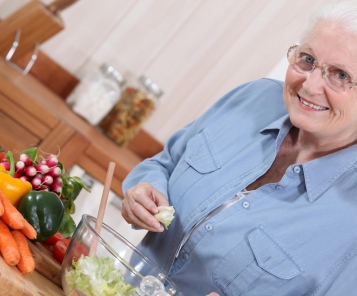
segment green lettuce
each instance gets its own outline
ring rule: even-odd
[[[99,295],[108,296],[127,296],[131,295],[135,292],[135,288],[124,282],[122,271],[115,269],[114,265],[115,261],[113,259],[106,257],[94,257],[81,255],[81,256],[77,262],[73,261],[73,267],[66,271],[65,277],[70,291],[76,289],[88,296],[95,296]]]

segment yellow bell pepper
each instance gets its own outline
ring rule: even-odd
[[[0,172],[8,173],[7,172],[7,171],[4,166],[0,164]]]
[[[32,190],[32,186],[30,182],[24,181],[20,179],[14,178],[7,173],[2,171],[0,171],[0,188],[12,204],[16,207],[21,198],[26,194]]]

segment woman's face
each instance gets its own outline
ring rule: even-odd
[[[337,92],[333,90],[328,86],[323,78],[321,68],[315,68],[313,72],[309,74],[302,74],[296,71],[289,66],[284,87],[284,101],[292,122],[294,126],[318,139],[326,139],[337,145],[347,145],[357,139],[357,85],[351,89],[347,88],[341,92]],[[357,36],[351,34],[344,31],[330,23],[322,22],[314,27],[301,44],[301,51],[313,57],[319,65],[334,65],[351,75],[354,82],[357,82]]]

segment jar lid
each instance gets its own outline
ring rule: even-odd
[[[139,79],[140,82],[144,85],[146,89],[152,93],[158,98],[163,95],[163,92],[160,87],[149,78],[145,76],[140,76]]]
[[[123,77],[114,67],[104,63],[100,67],[100,69],[106,77],[109,77],[115,80],[120,86],[124,84],[125,83],[125,79]]]

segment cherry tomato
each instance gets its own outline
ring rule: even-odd
[[[61,240],[65,239],[61,233],[60,232],[56,232],[53,236],[49,238],[42,242],[44,243],[44,244],[52,246],[56,244],[55,243]]]
[[[79,243],[75,243],[72,247],[71,253],[73,254],[73,259],[76,263],[77,262],[81,255],[88,256],[89,253],[86,247],[83,245]]]
[[[61,263],[62,263],[67,249],[70,242],[70,239],[65,239],[57,241],[53,247],[53,255],[55,259]]]

